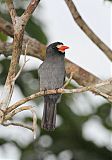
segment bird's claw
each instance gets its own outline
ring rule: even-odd
[[[44,90],[44,97],[46,95],[47,91],[46,87]]]
[[[56,94],[58,94],[58,90],[59,88],[54,89],[56,90]]]

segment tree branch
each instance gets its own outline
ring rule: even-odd
[[[25,25],[29,19],[29,18],[32,14],[37,6],[39,4],[40,0],[31,0],[31,1],[28,6],[27,8],[21,17],[24,22]]]
[[[14,126],[18,126],[29,129],[29,130],[33,131],[33,130],[32,126],[27,125],[19,122],[13,122],[9,121],[11,122],[3,123],[3,126],[8,126],[13,125]]]
[[[74,73],[73,78],[79,85],[84,86],[88,86],[92,84],[98,83],[102,80],[91,73],[85,70],[76,64],[67,59],[66,60],[66,71],[68,78],[71,74],[72,71]],[[29,55],[38,58],[44,61],[45,55],[46,46],[41,43],[37,40],[26,35],[24,35],[23,45],[22,49],[22,53],[24,56],[25,46],[26,48],[26,44],[29,40],[29,47],[28,45],[27,55]],[[0,17],[0,30],[2,31],[6,34],[12,37],[13,37],[13,27],[11,27],[11,24]],[[0,53],[6,55],[4,56],[8,56],[11,55],[12,49],[12,44],[7,43],[5,42],[1,42],[0,40]],[[97,88],[98,89],[107,94],[112,95],[112,85],[108,85]],[[10,27],[7,27],[8,26]]]
[[[84,87],[80,87],[76,89],[67,89],[61,88],[57,90],[47,90],[46,93],[43,91],[38,92],[31,95],[22,99],[14,104],[8,108],[7,109],[7,113],[10,112],[19,106],[25,103],[38,97],[50,94],[56,94],[58,93],[63,94],[76,93],[80,93],[88,91],[94,91],[98,94],[102,96],[108,100],[108,101],[112,102],[112,96],[110,96],[98,90],[97,88],[102,86],[110,84],[112,85],[112,79],[108,79],[110,80],[103,81],[97,84],[94,84],[90,86]]]
[[[97,47],[101,49],[109,59],[110,60],[112,61],[112,50],[98,37],[91,29],[82,18],[77,9],[75,5],[72,0],[65,0],[65,2],[67,5],[72,15],[74,20],[80,28],[93,42],[93,43],[97,45]]]
[[[22,50],[22,46],[24,31],[26,24],[31,15],[31,14],[34,10],[38,4],[36,0],[32,0],[29,5],[26,11],[27,13],[27,21],[25,20],[26,16],[18,17],[16,16],[16,12],[14,8],[14,6],[12,0],[6,0],[7,5],[10,13],[13,24],[14,32],[13,48],[11,61],[8,74],[4,88],[1,98],[0,108],[2,109],[6,108],[9,104],[11,99],[14,87],[15,81],[14,79],[16,75],[16,72],[20,57],[20,55]],[[24,11],[23,15],[25,13]]]
[[[47,90],[46,93],[43,91],[41,91],[37,93],[31,95],[17,102],[8,108],[7,107],[5,111],[1,110],[0,111],[0,124],[4,125],[5,126],[13,125],[18,126],[19,126],[32,130],[34,134],[34,138],[36,138],[37,122],[37,118],[36,113],[32,106],[21,106],[23,107],[19,106],[35,98],[37,98],[41,96],[45,96],[47,94],[55,94],[59,93],[63,94],[68,93],[66,94],[71,93],[79,93],[87,91],[91,91],[91,90],[95,89],[97,93],[97,89],[95,88],[100,87],[108,84],[112,84],[112,79],[108,79],[110,80],[102,81],[101,83],[93,85],[86,87],[82,87],[75,89],[64,89],[63,87],[57,90],[58,89],[54,90]],[[18,122],[6,122],[9,120],[13,118],[13,116],[22,111],[24,111],[25,110],[30,110],[32,112],[33,118],[33,125],[32,127],[28,125]],[[100,93],[98,89],[98,94],[106,98],[111,102],[112,102],[112,96],[110,96],[101,92]],[[69,78],[68,83],[70,80]]]
[[[24,56],[24,62],[22,66],[16,75],[13,80],[16,81],[19,76],[23,70],[23,69],[25,65],[28,61],[30,59],[26,60],[27,50],[28,46],[28,42],[27,42]]]
[[[14,7],[13,1],[11,0],[6,0],[7,6],[9,10],[10,15],[14,26],[15,25],[15,21],[16,15],[17,17],[16,11]]]
[[[33,123],[32,127],[29,126],[22,123],[18,123],[17,127],[18,126],[19,126],[32,130],[34,135],[34,140],[36,137],[37,125],[37,121],[36,110],[35,112],[34,107],[30,106],[23,106],[21,107],[16,109],[11,112],[10,112],[6,115],[5,116],[4,121],[8,121],[6,120],[12,119],[12,117],[18,113],[20,113],[22,111],[27,110],[31,111],[31,112],[33,116],[32,115],[33,119]],[[6,124],[10,125],[9,124],[11,125],[12,123],[13,122],[9,123]],[[16,126],[16,123],[15,124]]]

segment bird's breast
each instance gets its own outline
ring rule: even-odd
[[[42,90],[45,89],[53,89],[62,87],[64,82],[65,73],[65,69],[64,60],[63,61],[61,60],[57,61],[56,59],[53,59],[53,62],[50,58],[48,62],[48,60],[43,63],[40,69],[40,87]]]

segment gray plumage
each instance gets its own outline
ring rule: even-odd
[[[55,43],[53,43],[47,47],[46,53],[46,57],[44,61],[40,66],[38,71],[40,79],[40,90],[57,89],[62,87],[64,83],[65,75],[65,66],[64,61],[65,53],[60,53],[56,47],[56,46],[61,44],[63,43],[57,42]],[[56,105],[58,102],[60,98],[60,94],[56,94],[52,95],[48,95],[44,96],[44,109],[42,121],[41,125],[42,127],[43,128],[47,130],[52,130],[55,128],[56,118]]]

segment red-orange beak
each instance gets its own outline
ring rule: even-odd
[[[65,52],[66,49],[70,49],[69,48],[68,46],[60,45],[60,48],[59,46],[58,51]]]

